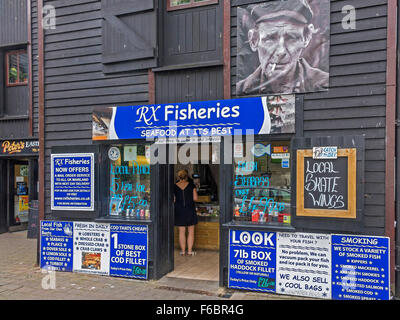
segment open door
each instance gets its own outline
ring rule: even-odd
[[[171,179],[171,173],[173,176],[173,165],[161,164],[156,164],[152,170],[153,174],[152,182],[155,187],[156,192],[154,194],[156,208],[153,211],[158,213],[154,217],[154,266],[154,278],[158,279],[164,276],[174,268],[173,223],[173,189],[169,182]]]
[[[203,148],[198,144],[177,145],[177,155],[181,155],[186,152],[197,152],[198,154],[194,157],[195,161],[187,163],[184,159],[180,159],[176,156],[176,163],[168,165],[168,187],[169,191],[168,198],[169,201],[168,208],[170,216],[169,235],[169,244],[168,248],[171,262],[170,271],[167,276],[173,278],[212,281],[219,282],[219,276],[220,224],[220,199],[219,195],[220,181],[220,176],[219,151],[220,145],[210,146]],[[194,239],[193,250],[196,254],[193,256],[188,254],[188,245],[186,241],[185,246],[185,254],[181,254],[180,239],[180,229],[185,231],[186,235],[185,240],[188,239],[188,228],[175,226],[174,197],[173,189],[175,184],[178,180],[178,172],[183,169],[187,170],[189,175],[189,183],[193,183],[197,191],[198,197],[195,203],[197,222],[194,226]]]

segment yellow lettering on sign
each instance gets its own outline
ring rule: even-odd
[[[23,141],[17,142],[13,141],[12,143],[9,141],[5,141],[2,143],[3,153],[5,153],[12,154],[21,152],[25,147],[25,143]]]

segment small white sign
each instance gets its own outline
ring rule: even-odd
[[[337,146],[326,146],[324,147],[313,147],[313,159],[337,159]]]
[[[234,158],[242,158],[243,156],[243,143],[234,143]]]
[[[286,159],[290,158],[290,153],[272,153],[271,156],[272,159]]]
[[[136,161],[137,157],[137,146],[127,145],[129,146],[124,146],[124,161]]]
[[[74,222],[73,235],[74,246],[73,247],[73,272],[89,273],[107,275],[109,274],[110,252],[110,224],[89,222]]]
[[[276,284],[276,292],[280,294],[295,295],[329,299],[331,298],[331,236],[326,234],[304,233],[287,233],[277,232],[277,261]]]

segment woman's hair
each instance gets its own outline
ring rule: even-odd
[[[184,169],[179,171],[178,172],[178,178],[181,180],[187,180],[188,178],[188,171]]]

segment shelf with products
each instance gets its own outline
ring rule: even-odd
[[[196,212],[198,217],[211,218],[218,218],[220,214],[220,207],[218,202],[212,203],[206,203],[196,202]]]

